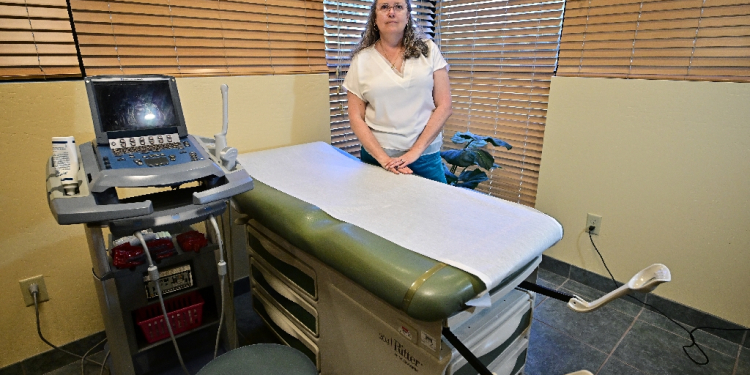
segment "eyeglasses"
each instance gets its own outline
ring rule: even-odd
[[[405,5],[401,3],[397,3],[393,5],[387,4],[388,3],[383,3],[377,7],[377,10],[382,13],[388,13],[393,8],[396,13],[400,13],[402,12],[406,9]]]

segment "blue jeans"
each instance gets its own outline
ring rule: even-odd
[[[419,176],[439,182],[447,183],[444,172],[442,159],[439,152],[420,156],[417,160],[408,166],[412,170],[414,174]],[[374,157],[373,157],[362,147],[360,151],[360,161],[380,167],[381,166]]]

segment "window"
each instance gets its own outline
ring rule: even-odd
[[[43,79],[81,77],[81,73],[66,2],[65,0],[0,0],[0,79]]]
[[[325,0],[324,4],[325,8],[325,31],[326,55],[329,73],[329,86],[331,121],[331,144],[352,154],[359,155],[360,144],[350,127],[347,112],[346,90],[342,86],[348,68],[352,50],[359,40],[365,26],[372,2],[352,0],[335,1]],[[429,37],[435,36],[435,2],[420,0],[412,0],[412,14]]]
[[[558,74],[562,76],[582,76],[630,78],[727,81],[750,82],[750,4],[745,0],[597,0],[568,0],[561,45]]]
[[[475,134],[503,139],[513,146],[512,150],[488,147],[502,169],[494,169],[489,175],[490,179],[478,186],[477,190],[508,200],[534,207],[536,194],[550,82],[555,70],[564,6],[564,1],[506,0],[477,1],[473,0],[443,0],[439,5],[437,37],[443,54],[450,65],[450,76],[453,101],[453,114],[446,124],[444,132],[444,148],[461,147],[449,141],[455,131],[470,131]]]
[[[74,18],[87,75],[159,73],[182,76],[272,74],[325,72],[322,32],[322,2],[313,0],[282,0],[270,2],[261,0],[241,1],[213,0],[161,0],[144,2],[138,1],[72,0]]]
[[[323,32],[323,4],[321,0],[245,0],[241,1],[215,0],[125,0],[119,1],[97,0],[70,0],[72,19],[69,15],[65,0],[0,0],[3,12],[0,18],[0,37],[3,43],[0,53],[0,72],[6,78],[36,79],[42,77],[90,76],[104,74],[168,74],[178,76],[321,73],[326,71]]]

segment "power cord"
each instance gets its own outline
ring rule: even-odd
[[[36,322],[36,326],[38,335],[43,342],[54,349],[75,357],[81,359],[82,363],[85,361],[101,366],[104,368],[105,366],[106,359],[101,363],[94,361],[86,357],[86,355],[82,356],[76,354],[56,346],[44,338],[41,331],[39,313],[39,304],[38,300],[39,288],[37,284],[33,283],[29,287],[29,291],[33,297],[35,310]],[[87,354],[96,347],[103,343],[103,341],[94,346],[94,347],[85,353]]]
[[[140,231],[136,231],[134,234],[136,238],[140,241],[148,260],[149,266],[147,270],[150,278],[154,283],[165,321],[166,326],[172,342],[176,351],[179,362],[185,374],[190,375],[190,374],[185,365],[179,348],[171,326],[165,305],[159,281],[160,275],[158,269],[154,264],[145,240]]]
[[[686,332],[687,332],[692,344],[683,346],[683,351],[690,360],[697,365],[702,366],[709,364],[709,359],[707,355],[697,342],[694,333],[697,330],[704,330],[708,329],[730,331],[750,331],[750,329],[742,329],[722,328],[706,326],[700,326],[689,330],[679,323],[655,307],[631,295],[626,296],[652,309],[666,318],[670,321],[678,326]],[[591,232],[595,227],[590,225],[589,229],[589,237],[592,244],[614,284],[615,288],[619,287],[613,275],[609,269],[601,253],[595,244]],[[702,354],[705,359],[705,362],[697,362],[686,349],[693,347],[694,346]]]
[[[103,363],[106,363],[107,360],[110,355],[111,352],[108,350],[103,360]],[[103,375],[104,371],[104,366],[102,363],[102,366],[100,370],[100,375]]]
[[[108,340],[106,338],[101,341],[88,350],[83,356],[81,362],[81,375],[86,375],[84,365],[86,357],[88,356],[90,352],[92,352],[95,348],[104,343]]]
[[[221,330],[224,318],[224,311],[226,295],[225,286],[225,277],[227,273],[227,265],[224,259],[223,246],[223,242],[216,219],[213,215],[209,215],[209,220],[213,227],[219,247],[219,252],[218,273],[220,277],[221,307],[219,325],[216,338],[214,354],[214,360],[217,356],[217,354],[219,345]]]

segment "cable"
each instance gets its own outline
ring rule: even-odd
[[[209,215],[209,219],[214,229],[219,248],[219,254],[220,260],[218,264],[218,273],[220,277],[221,305],[221,310],[219,324],[216,339],[214,354],[214,360],[217,356],[217,355],[222,325],[224,318],[225,296],[225,276],[227,273],[227,266],[223,254],[223,243],[216,219],[213,215]]]
[[[108,340],[107,339],[105,336],[105,339],[104,339],[95,345],[86,352],[83,356],[81,362],[81,374],[84,375],[85,375],[84,363],[86,358],[90,352],[94,350],[95,348],[104,343]]]
[[[228,229],[223,232],[228,233],[229,251],[227,251],[228,275],[227,285],[229,294],[228,298],[233,301],[234,295],[234,287],[235,273],[234,264],[235,266],[233,249],[234,243],[234,239],[233,234],[234,230],[233,225],[234,220],[232,217],[233,206],[230,199],[227,206],[228,218]],[[234,340],[229,347],[239,347],[239,335],[234,335]],[[222,227],[224,223],[222,220]]]
[[[107,363],[106,362],[111,352],[108,350],[103,360],[103,363]],[[104,364],[102,364],[102,366],[100,370],[100,375],[103,375],[104,369]],[[110,372],[108,368],[108,372],[111,373],[111,370]]]
[[[604,260],[602,255],[594,243],[593,240],[591,232],[595,228],[594,226],[590,226],[588,232],[590,240],[601,260],[603,264],[614,284],[615,289],[616,288],[620,287],[617,284],[613,275],[606,264]]]
[[[51,347],[57,350],[65,353],[75,357],[92,363],[98,365],[103,365],[103,364],[81,356],[56,346],[44,338],[41,332],[39,315],[38,294],[39,292],[37,284],[30,284],[29,290],[34,300],[35,311],[36,319],[36,323],[38,335],[42,341]]]
[[[174,335],[164,302],[159,280],[160,275],[157,268],[154,264],[145,241],[140,231],[136,231],[134,234],[141,244],[147,257],[149,263],[148,272],[150,279],[154,282],[157,293],[167,328],[178,357],[179,362],[186,375],[190,375],[190,374],[185,365],[180,351]]]
[[[685,354],[691,361],[697,365],[702,366],[709,364],[709,359],[707,355],[697,342],[693,333],[697,330],[701,329],[702,330],[709,329],[731,331],[750,331],[750,329],[738,329],[722,328],[706,326],[696,327],[691,330],[689,330],[679,323],[657,308],[631,295],[626,296],[652,309],[663,316],[676,325],[688,333],[691,343],[690,345],[686,345],[682,347]],[[589,237],[592,244],[615,285],[615,289],[619,287],[614,277],[605,262],[601,253],[598,249],[593,240],[591,233],[594,227],[589,227]],[[694,346],[698,349],[705,359],[705,362],[698,362],[688,353],[687,349]]]

